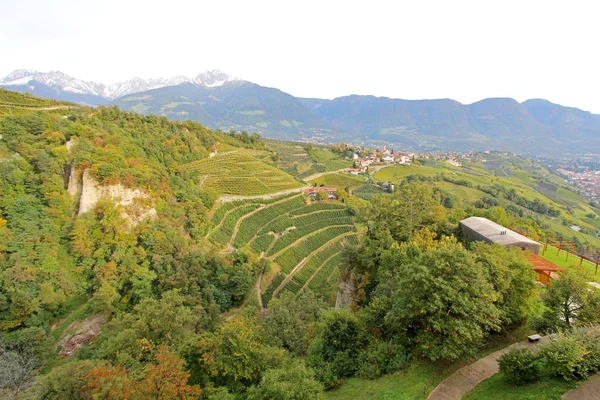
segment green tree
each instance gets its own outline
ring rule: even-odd
[[[510,382],[520,385],[535,381],[540,378],[540,367],[538,358],[531,349],[524,347],[517,347],[502,355],[498,361],[500,370]]]
[[[389,308],[384,317],[386,330],[396,336],[405,336],[414,347],[424,356],[432,360],[442,359],[455,360],[472,354],[482,344],[484,339],[490,331],[499,331],[501,327],[502,313],[496,304],[498,296],[481,266],[475,261],[475,257],[461,245],[450,239],[445,239],[430,251],[424,252],[413,244],[404,244],[387,252],[382,258],[386,271],[376,292],[377,297],[387,301]]]
[[[253,319],[241,317],[224,324],[214,333],[206,333],[199,341],[194,355],[189,358],[195,358],[202,372],[209,376],[216,386],[225,386],[233,392],[238,393],[245,391],[248,387],[259,382],[264,372],[268,369],[280,365],[283,360],[283,351],[263,344],[261,338],[261,328]]]
[[[570,329],[575,325],[579,323],[595,322],[600,319],[600,297],[594,288],[587,284],[589,280],[582,271],[574,270],[568,270],[561,275],[561,279],[553,280],[552,285],[542,294],[542,301],[546,309],[536,324],[542,331],[555,331],[563,329]]]
[[[284,367],[276,369],[270,369],[266,371],[260,383],[256,386],[251,387],[248,391],[248,400],[269,400],[273,399],[288,400],[319,400],[324,398],[323,393],[323,387],[315,378],[314,372],[305,366],[301,360],[291,360]]]
[[[352,376],[358,368],[358,361],[360,352],[366,345],[366,330],[359,317],[348,309],[333,309],[323,314],[320,331],[316,339],[310,344],[307,360],[308,365],[314,369],[319,380],[324,383],[326,387],[332,387],[339,383],[341,378]]]
[[[286,291],[281,295],[273,299],[269,303],[269,307],[264,324],[264,335],[268,343],[286,349],[299,355],[305,355],[308,345],[308,330],[318,319],[320,313],[326,306],[316,298],[312,292],[305,290],[297,296],[291,292]]]
[[[94,367],[94,363],[88,359],[81,361],[72,361],[54,368],[46,375],[38,379],[38,381],[32,391],[32,397],[56,400],[83,400],[87,398],[86,391],[86,387],[88,380],[88,374]]]
[[[498,296],[495,303],[501,312],[502,326],[511,326],[523,322],[528,315],[533,311],[536,294],[535,285],[536,275],[523,252],[517,249],[508,250],[502,246],[486,244],[482,242],[473,243],[473,252],[476,258],[476,262],[481,266]]]

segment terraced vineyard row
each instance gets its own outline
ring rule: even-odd
[[[300,262],[311,253],[323,245],[336,237],[353,230],[353,226],[332,226],[334,227],[329,227],[313,235],[302,240],[296,245],[286,250],[274,260],[281,266],[281,271],[287,274]]]
[[[301,196],[296,196],[284,202],[267,207],[242,221],[239,230],[235,239],[235,244],[238,248],[243,246],[251,240],[264,225],[283,214],[287,213],[290,211],[304,207],[304,198]]]
[[[325,287],[335,282],[335,283],[339,282],[339,266],[342,261],[342,254],[338,253],[333,257],[328,260],[322,267],[318,274],[311,280],[308,286],[309,289],[315,291],[323,291]]]
[[[271,256],[283,249],[302,237],[324,227],[338,225],[352,225],[352,216],[351,211],[347,208],[342,209],[334,209],[330,211],[318,211],[317,214],[303,214],[297,217],[290,217],[287,215],[283,215],[273,220],[258,231],[257,237],[251,243],[251,248],[259,254],[268,250],[267,256]],[[275,239],[276,241],[271,249],[269,248]]]
[[[230,240],[238,220],[245,215],[255,210],[261,206],[260,204],[247,204],[239,207],[235,209],[230,213],[227,216],[223,221],[221,226],[209,235],[209,239],[219,244],[226,245]]]
[[[261,296],[263,304],[267,305],[269,301],[272,297],[275,290],[281,284],[285,278],[285,274],[277,274],[273,279],[271,283],[267,289],[262,292],[262,296]]]
[[[258,235],[266,234],[270,232],[277,233],[281,233],[292,227],[298,228],[311,223],[315,221],[315,219],[326,219],[346,217],[351,217],[353,213],[346,207],[328,210],[326,209],[306,214],[292,215],[296,212],[294,210],[288,214],[281,215],[262,227],[258,232]]]
[[[226,214],[229,211],[240,206],[254,203],[261,204],[270,204],[281,200],[287,198],[299,195],[296,193],[291,193],[286,195],[276,197],[269,199],[257,199],[241,200],[222,203],[215,211],[211,219],[212,224],[215,226],[219,224]]]
[[[329,226],[348,226],[352,224],[351,217],[340,217],[342,218],[319,219],[303,226],[298,226],[294,229],[287,232],[278,238],[267,254],[269,257],[284,249],[301,238],[311,234],[314,232]]]
[[[346,208],[343,204],[333,202],[329,203],[320,202],[316,202],[309,205],[301,209],[296,210],[290,213],[291,216],[296,216],[311,213],[316,211],[340,209],[344,209]]]
[[[339,240],[321,249],[312,256],[305,265],[300,268],[286,286],[285,289],[296,293],[310,280],[319,279],[326,273],[325,279],[331,275],[331,270],[323,272],[323,267],[334,258],[338,262],[334,265],[338,265],[341,260],[341,254],[348,237],[344,237]],[[298,288],[298,290],[293,289]]]

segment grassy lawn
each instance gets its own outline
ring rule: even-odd
[[[549,245],[544,253],[540,252],[540,256],[557,265],[566,269],[579,268],[580,258],[569,253],[567,260],[567,252],[563,250],[557,256],[558,249]],[[600,270],[598,275],[595,274],[596,269],[595,264],[588,261],[584,260],[582,264],[583,269],[590,275],[593,280],[600,283]]]
[[[560,400],[563,394],[576,387],[575,383],[568,383],[563,380],[550,378],[544,378],[537,382],[531,384],[520,386],[513,385],[505,380],[503,374],[499,373],[481,383],[463,397],[463,400]]]
[[[399,180],[404,178],[410,175],[414,175],[418,174],[423,175],[427,175],[429,176],[439,174],[447,170],[440,168],[436,167],[418,166],[412,166],[398,165],[381,169],[374,174],[374,178],[380,181],[389,181],[397,183]]]
[[[350,378],[344,381],[343,386],[326,392],[324,397],[328,400],[347,399],[357,400],[362,399],[399,400],[403,400],[426,399],[430,392],[445,378],[453,372],[456,368],[450,368],[442,369],[432,364],[417,364],[411,366],[405,370],[373,380],[357,378]]]

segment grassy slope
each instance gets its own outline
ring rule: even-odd
[[[520,386],[516,386],[509,383],[505,380],[503,374],[499,373],[484,381],[464,396],[462,400],[560,400],[563,394],[577,386],[559,379],[545,378],[536,383]]]
[[[323,175],[320,177],[309,181],[309,184],[314,184],[327,186],[331,186],[343,189],[347,187],[351,190],[360,186],[364,185],[366,182],[366,177],[358,176],[351,175],[347,173],[339,172],[341,173],[331,173]]]
[[[298,179],[301,179],[314,174],[322,172],[333,171],[352,166],[352,161],[333,152],[327,146],[307,145],[302,143],[284,142],[268,140],[266,146],[278,155],[275,159],[265,158],[264,161],[288,173]]]
[[[76,106],[75,104],[66,102],[42,98],[33,96],[27,93],[21,93],[0,89],[0,116],[7,115],[13,115],[38,109],[42,109],[54,107],[67,107]]]
[[[341,387],[326,392],[324,397],[328,400],[366,399],[389,400],[407,400],[426,399],[430,392],[446,377],[452,373],[455,369],[448,369],[442,370],[431,364],[414,364],[404,370],[375,380],[369,380],[357,378],[346,379]]]

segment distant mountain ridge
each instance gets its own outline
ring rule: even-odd
[[[392,99],[385,97],[351,95],[332,99],[298,98],[274,88],[266,87],[230,76],[218,70],[208,71],[191,79],[181,76],[164,79],[145,80],[138,78],[108,86],[80,80],[58,72],[41,73],[29,70],[17,70],[0,81],[0,86],[12,90],[28,92],[38,96],[94,105],[117,105],[123,109],[146,114],[153,113],[175,120],[194,120],[214,129],[258,132],[270,138],[328,143],[342,141],[372,145],[387,144],[410,149],[429,151],[499,150],[538,155],[600,153],[600,116],[576,108],[566,107],[541,99],[532,99],[521,103],[509,98],[490,98],[466,105],[451,99],[419,100]]]
[[[192,78],[181,76],[176,76],[169,78],[144,79],[139,77],[135,77],[129,80],[108,85],[91,81],[86,81],[72,77],[59,71],[42,72],[24,69],[14,71],[0,80],[0,87],[8,89],[14,88],[18,91],[27,91],[34,94],[35,86],[32,82],[43,85],[44,90],[53,89],[56,96],[65,96],[69,94],[89,96],[96,96],[105,100],[96,99],[98,105],[110,100],[133,93],[137,93],[159,88],[178,85],[185,82],[189,82],[200,86],[213,87],[229,82],[242,81],[239,79],[228,75],[218,70],[205,71]],[[34,87],[26,90],[30,86]]]
[[[143,113],[157,114],[180,120],[189,119],[197,121],[212,128],[227,131],[232,130],[265,133],[269,136],[296,140],[300,135],[311,130],[327,130],[328,123],[319,119],[296,98],[277,89],[264,87],[247,81],[237,81],[214,86],[202,86],[190,83],[184,83],[177,86],[166,87],[124,96],[111,102],[123,109]]]

